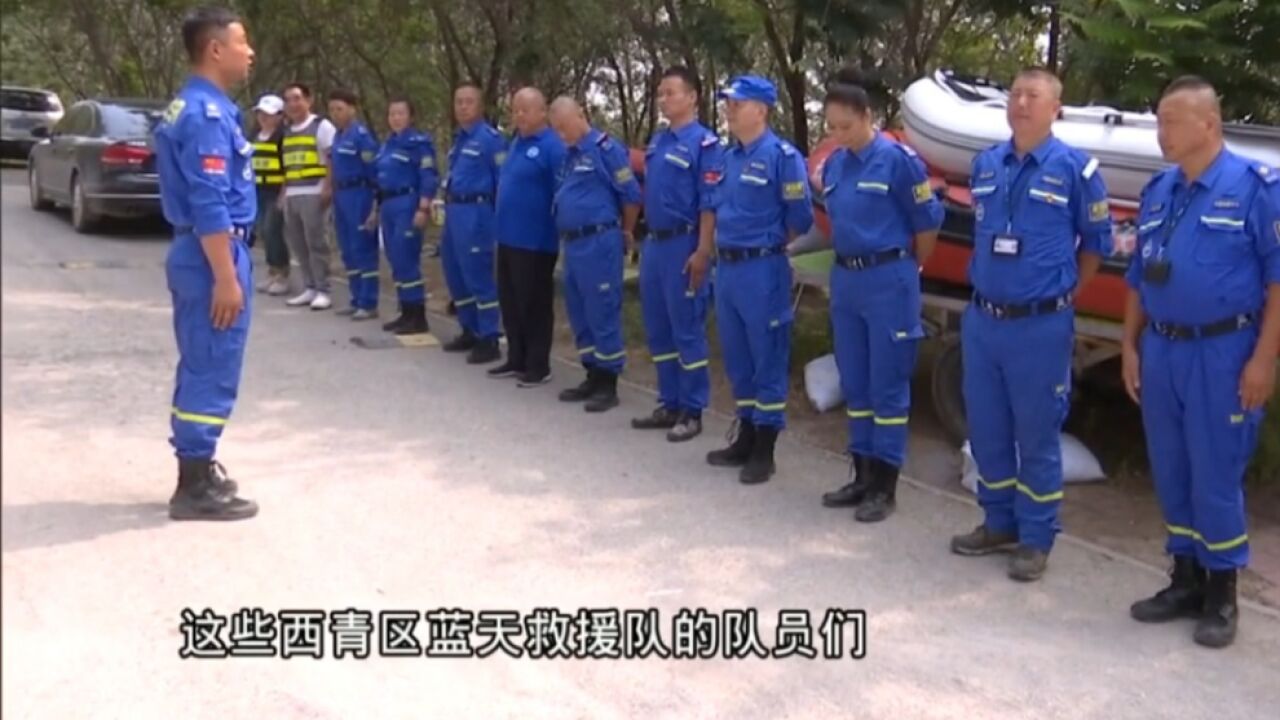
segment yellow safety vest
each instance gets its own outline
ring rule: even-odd
[[[282,165],[280,147],[275,140],[253,142],[252,146],[254,151],[252,165],[255,171],[256,185],[278,186],[285,182],[285,175]]]
[[[317,143],[317,132],[322,120],[316,116],[304,129],[295,131],[291,127],[286,130],[282,145],[282,162],[285,173],[285,183],[288,187],[317,185],[327,174],[327,169],[321,158]]]

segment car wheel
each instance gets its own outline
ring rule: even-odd
[[[82,186],[77,175],[73,177],[71,191],[72,198],[71,217],[73,227],[77,232],[84,233],[90,232],[95,229],[99,221],[99,217],[88,208],[88,201],[84,196]]]
[[[33,210],[40,211],[45,211],[49,210],[53,207],[53,203],[45,198],[41,190],[36,166],[32,163],[28,169],[29,191],[30,203]]]

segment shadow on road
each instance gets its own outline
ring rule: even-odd
[[[67,501],[54,501],[19,505],[4,505],[0,514],[3,528],[0,543],[4,553],[83,542],[124,531],[154,528],[168,523],[167,504],[160,502],[108,503],[91,503]]]

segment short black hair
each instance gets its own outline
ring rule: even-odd
[[[193,8],[184,18],[182,25],[183,44],[189,59],[192,63],[199,61],[205,49],[215,33],[225,31],[230,25],[241,22],[240,17],[229,9],[218,7],[206,7]]]
[[[832,80],[827,86],[827,91],[823,102],[824,106],[832,104],[838,104],[849,108],[861,115],[866,115],[871,111],[872,105],[870,94],[866,88],[867,80],[866,76],[858,69],[850,66],[845,66],[838,70]]]
[[[397,95],[389,98],[387,102],[387,109],[396,104],[404,104],[408,110],[411,119],[416,118],[416,109],[413,102],[406,96],[401,95]]]
[[[337,88],[329,92],[328,97],[328,101],[339,101],[345,103],[354,107],[359,105],[359,99],[357,95],[354,91],[344,88]]]
[[[1212,91],[1216,96],[1216,90],[1210,82],[1202,77],[1195,75],[1183,75],[1170,82],[1164,89],[1161,95],[1161,99],[1178,92],[1190,90],[1199,91]]]
[[[304,98],[311,99],[312,97],[312,91],[308,86],[300,82],[292,82],[283,86],[281,94],[282,98],[290,89],[297,89],[302,94]]]
[[[701,96],[702,92],[702,87],[701,82],[696,73],[687,67],[680,65],[675,65],[667,68],[663,71],[660,77],[660,81],[672,77],[681,79],[687,87],[693,90],[695,94]]]

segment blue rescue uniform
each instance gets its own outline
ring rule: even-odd
[[[425,302],[425,288],[421,271],[422,231],[412,224],[420,201],[433,199],[438,188],[438,177],[434,147],[430,136],[411,127],[387,137],[375,159],[382,237],[399,300],[403,304],[421,304]]]
[[[171,420],[172,444],[178,457],[185,460],[211,460],[236,401],[252,311],[253,282],[250,253],[247,242],[256,216],[256,195],[251,144],[244,138],[240,111],[223,91],[204,78],[190,77],[153,131],[163,213],[176,232],[166,260],[166,275],[174,310],[174,327],[179,353]],[[238,282],[244,295],[244,307],[230,328],[215,330],[210,317],[214,277],[199,238],[229,231]]]
[[[836,357],[846,402],[849,430],[849,451],[856,456],[876,458],[895,467],[902,468],[907,442],[911,379],[922,336],[919,267],[911,252],[914,235],[940,229],[944,209],[931,190],[923,162],[907,147],[878,136],[857,152],[844,148],[837,149],[824,164],[822,178],[824,203],[831,222],[837,261],[831,272],[831,313]]]
[[[624,261],[624,242],[620,225],[623,206],[641,204],[640,188],[630,168],[627,150],[594,127],[574,145],[567,148],[554,201],[556,225],[564,246],[564,295],[578,353],[584,367],[616,375],[622,372],[625,362],[625,350],[620,326]]]
[[[347,270],[352,308],[374,310],[377,306],[379,277],[379,264],[377,230],[363,228],[374,206],[377,175],[375,166],[378,144],[376,137],[362,124],[354,122],[336,135],[331,153],[335,230],[344,265]]]
[[[716,212],[716,241],[718,260],[715,278],[715,304],[725,366],[738,408],[738,417],[760,427],[784,428],[793,309],[791,301],[792,272],[785,250],[789,234],[799,235],[811,228],[814,217],[803,157],[790,145],[768,130],[748,145],[735,142],[724,152],[723,169],[711,177],[717,184],[712,203]]]
[[[717,136],[696,120],[678,128],[666,128],[655,135],[647,149],[644,194],[644,211],[649,233],[641,253],[640,282],[643,316],[650,351],[658,374],[659,403],[669,411],[699,415],[709,402],[709,379],[706,322],[710,283],[693,290],[684,268],[698,245],[700,213],[713,210],[712,200],[723,151]]]
[[[449,155],[449,172],[445,187],[447,208],[441,254],[445,277],[456,308],[459,322],[464,331],[482,339],[495,339],[499,334],[498,300],[494,272],[494,259],[496,236],[494,206],[501,165],[506,156],[504,139],[490,124],[480,121],[457,131]]]
[[[1280,284],[1280,176],[1276,169],[1244,159],[1224,149],[1195,182],[1189,183],[1177,166],[1157,174],[1144,190],[1138,220],[1138,250],[1130,265],[1126,281],[1139,292],[1149,323],[1141,338],[1141,408],[1154,480],[1168,532],[1167,550],[1171,555],[1195,558],[1201,566],[1217,572],[1246,567],[1249,551],[1242,483],[1263,421],[1263,409],[1244,411],[1238,389],[1243,369],[1255,351],[1268,285]]]
[[[1104,256],[1110,251],[1111,227],[1105,187],[1095,161],[1051,136],[1019,160],[1010,140],[977,154],[971,172],[976,224],[970,278],[976,294],[962,322],[963,386],[971,444],[981,477],[978,494],[989,532],[1015,534],[1021,545],[1048,552],[1059,529],[1058,510],[1063,495],[1060,431],[1069,409],[1074,330],[1073,296],[1078,283],[1077,251]]]

